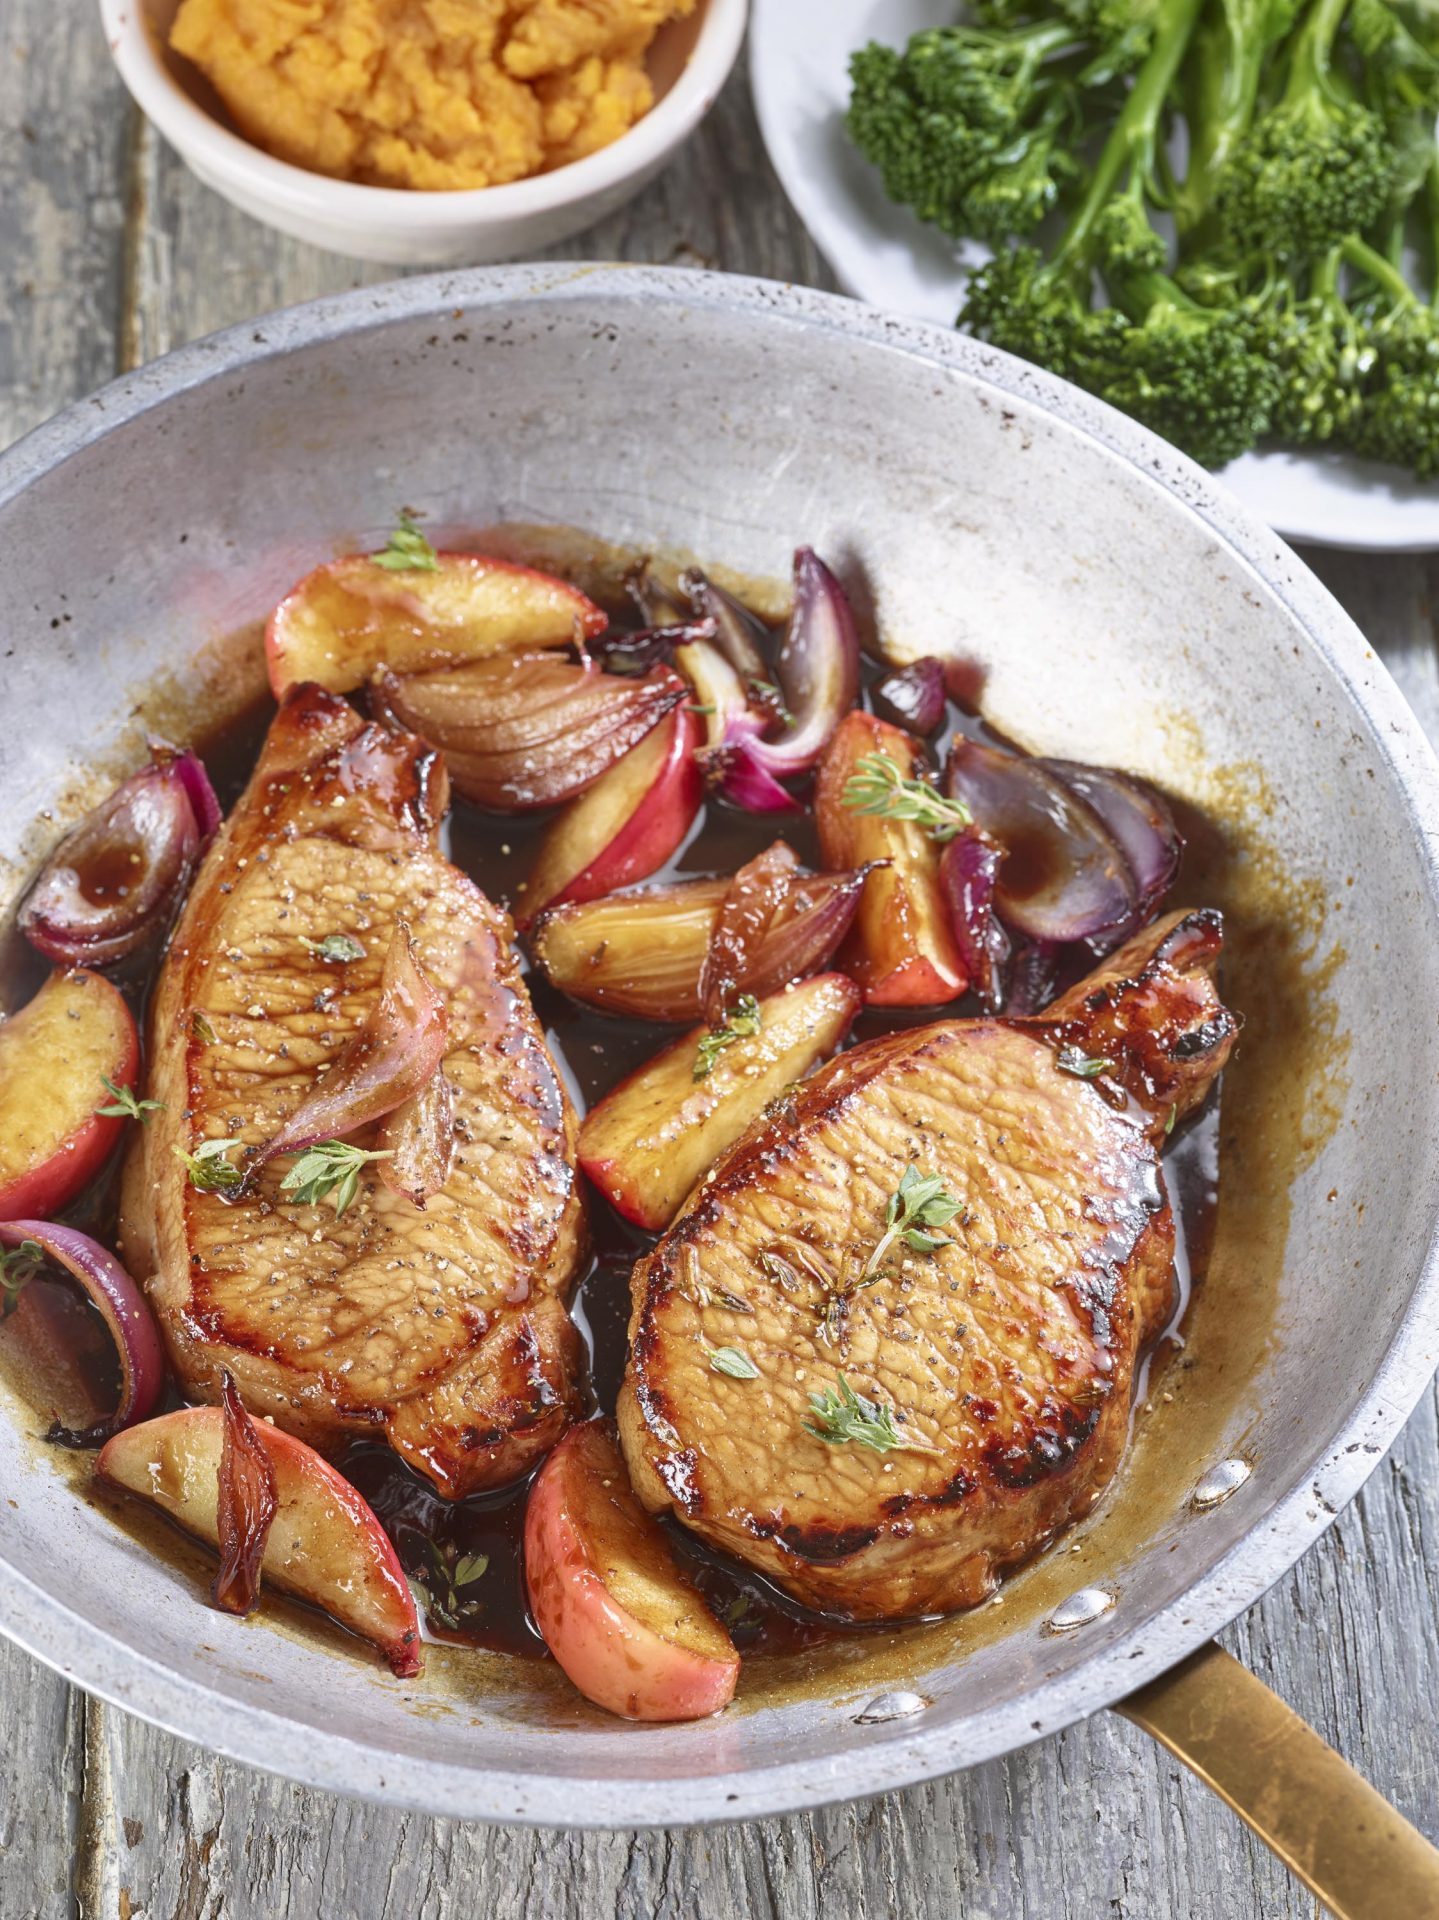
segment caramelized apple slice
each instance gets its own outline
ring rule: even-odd
[[[830,972],[758,1001],[758,1025],[716,1046],[717,1036],[698,1026],[620,1084],[592,1110],[580,1128],[579,1158],[587,1175],[624,1217],[655,1232],[668,1226],[705,1172],[740,1136],[770,1101],[840,1045],[862,1003],[862,994],[846,976]]]
[[[123,1116],[104,1116],[95,1109],[117,1104],[104,1079],[123,1090],[133,1086],[139,1066],[139,1043],[134,1019],[118,990],[96,972],[54,972],[25,1007],[0,1025],[0,1219],[46,1218],[66,1207],[97,1174],[125,1125]]]
[[[884,1006],[928,1006],[952,1001],[965,991],[968,978],[952,933],[939,879],[939,848],[914,822],[859,813],[843,803],[843,793],[859,762],[868,755],[885,755],[906,778],[918,774],[924,763],[923,747],[905,732],[869,714],[852,711],[840,725],[819,767],[814,809],[824,862],[830,869],[854,868],[875,860],[889,863],[869,873],[852,932],[838,953],[839,962],[863,988],[867,1003]]]
[[[266,628],[266,655],[272,690],[281,699],[290,687],[309,681],[341,694],[362,686],[381,665],[404,675],[500,653],[561,647],[604,631],[608,618],[585,595],[561,580],[529,568],[477,554],[441,552],[433,569],[388,570],[369,555],[350,555],[322,565],[306,576],[276,608]]]
[[[578,1689],[593,1702],[626,1719],[653,1722],[690,1720],[717,1712],[732,1699],[741,1662],[728,1634],[678,1567],[660,1525],[644,1513],[631,1487],[608,1422],[572,1427],[547,1459],[530,1491],[525,1518],[525,1571],[531,1612],[552,1654]]]
[[[536,865],[516,914],[517,924],[525,930],[543,909],[564,901],[596,899],[649,876],[678,850],[693,824],[702,800],[702,781],[694,756],[701,739],[698,719],[687,706],[678,707],[555,818],[541,843]]]
[[[257,1428],[274,1469],[278,1506],[260,1565],[265,1580],[317,1606],[347,1628],[377,1644],[397,1676],[410,1677],[421,1669],[419,1627],[414,1600],[392,1545],[362,1495],[312,1448],[277,1428],[261,1423]],[[220,1407],[188,1407],[122,1431],[107,1443],[98,1456],[95,1469],[104,1480],[153,1502],[190,1532],[213,1546],[218,1542],[219,1471],[225,1420]]]

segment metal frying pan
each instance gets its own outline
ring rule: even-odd
[[[1189,890],[1230,910],[1229,998],[1248,1016],[1245,1045],[1227,1079],[1218,1237],[1182,1359],[1151,1398],[1120,1484],[1077,1536],[1008,1586],[1002,1608],[892,1636],[807,1671],[754,1663],[738,1707],[715,1721],[664,1729],[622,1725],[495,1659],[437,1657],[421,1690],[393,1681],[318,1629],[266,1632],[202,1611],[187,1575],[81,1499],[11,1410],[0,1425],[0,1627],[88,1689],[224,1753],[322,1786],[463,1817],[626,1826],[757,1816],[898,1786],[990,1757],[1116,1702],[1209,1777],[1332,1904],[1350,1915],[1439,1910],[1439,1857],[1262,1688],[1206,1641],[1301,1555],[1374,1468],[1439,1358],[1439,1024],[1415,1011],[1439,1006],[1439,779],[1421,732],[1358,632],[1296,559],[1187,461],[1084,395],[971,342],[817,294],[713,275],[568,266],[487,271],[361,291],[218,336],[119,382],[26,440],[0,464],[6,725],[0,731],[0,906],[56,831],[136,751],[145,722],[178,730],[241,700],[254,676],[253,651],[225,645],[322,553],[375,540],[407,503],[442,537],[500,521],[571,524],[641,548],[685,549],[759,579],[783,578],[793,542],[807,539],[869,584],[872,617],[895,652],[959,652],[983,680],[985,709],[1005,732],[1053,753],[1133,766],[1196,808]]]

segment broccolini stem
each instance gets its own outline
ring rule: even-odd
[[[1439,150],[1435,151],[1426,174],[1423,189],[1423,207],[1431,290],[1430,306],[1439,314]]]
[[[1061,273],[1083,263],[1094,226],[1126,169],[1147,177],[1152,170],[1158,131],[1168,96],[1198,21],[1205,0],[1167,0],[1162,9],[1151,51],[1137,71],[1126,101],[1096,162],[1084,194],[1052,257],[1052,271]]]
[[[1346,263],[1364,275],[1392,297],[1398,306],[1418,304],[1412,290],[1397,267],[1381,253],[1357,236],[1351,236],[1342,243],[1340,250]]]
[[[1315,91],[1330,92],[1332,50],[1351,0],[1315,0],[1294,36],[1283,102],[1287,107],[1301,105]]]

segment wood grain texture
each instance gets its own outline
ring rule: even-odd
[[[335,1799],[237,1768],[82,1697],[0,1642],[0,1920],[84,1914],[86,1920],[531,1920],[724,1920],[724,1916],[1000,1920],[1300,1920],[1315,1907],[1232,1815],[1128,1724],[1104,1716],[1026,1751],[932,1786],[806,1816],[713,1830],[597,1835],[468,1827]],[[385,276],[267,233],[198,185],[149,130],[137,131],[114,86],[89,4],[0,0],[0,442],[123,365],[274,307]],[[1229,1644],[1432,1836],[1439,1822],[1439,1405],[1431,1393],[1365,1494],[1288,1577],[1226,1637]],[[657,260],[832,284],[766,166],[741,76],[684,154],[637,202],[557,255]],[[1389,664],[1433,736],[1439,739],[1439,661],[1431,609],[1439,573],[1434,561],[1309,554]]]

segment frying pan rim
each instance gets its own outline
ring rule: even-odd
[[[537,1771],[480,1771],[400,1754],[245,1703],[166,1668],[44,1592],[0,1556],[0,1632],[86,1691],[228,1758],[317,1787],[445,1816],[540,1826],[628,1829],[773,1816],[916,1784],[1020,1748],[1112,1704],[1172,1666],[1253,1604],[1325,1531],[1378,1465],[1439,1364],[1439,1218],[1433,1220],[1421,1270],[1396,1334],[1353,1415],[1333,1436],[1317,1438],[1311,1468],[1257,1516],[1244,1535],[1172,1602],[1062,1675],[960,1721],[865,1738],[826,1758],[664,1780]],[[693,311],[801,326],[919,359],[984,389],[1035,406],[1129,467],[1201,523],[1281,604],[1368,722],[1401,802],[1401,825],[1419,840],[1427,910],[1439,936],[1439,766],[1418,722],[1354,623],[1298,557],[1205,471],[1131,420],[1053,376],[970,339],[827,293],[758,279],[684,269],[568,262],[465,270],[347,291],[241,324],[178,349],[72,405],[0,455],[0,505],[151,409],[205,383],[230,380],[265,362],[402,321],[549,300],[664,301]]]

